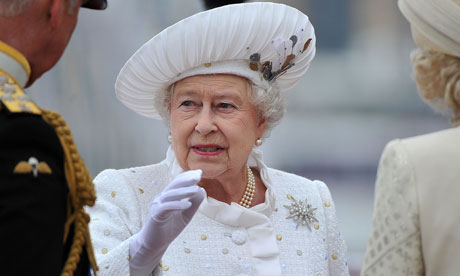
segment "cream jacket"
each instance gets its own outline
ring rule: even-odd
[[[160,264],[154,271],[154,275],[257,275],[263,276],[278,275],[349,275],[346,262],[345,245],[337,226],[335,207],[328,189],[325,184],[319,181],[313,181],[291,174],[267,168],[263,162],[261,152],[253,151],[250,165],[258,168],[262,179],[267,188],[265,203],[246,209],[235,203],[229,205],[208,197],[203,202],[198,211],[190,223],[168,248]],[[129,275],[129,243],[132,235],[140,230],[148,214],[151,202],[175,176],[182,171],[170,149],[165,160],[158,164],[142,167],[120,170],[105,170],[94,179],[98,196],[95,206],[87,210],[91,216],[90,230],[100,271],[97,275]],[[285,218],[289,215],[289,209],[283,205],[290,206],[293,200],[306,200],[315,208],[318,222],[311,225],[311,231],[307,226],[301,225],[297,228],[294,220]]]
[[[375,205],[371,233],[362,272],[362,276],[373,275],[412,275],[445,276],[460,275],[460,264],[458,251],[460,247],[460,127],[402,140],[396,140],[389,143],[384,151],[380,163],[377,178],[375,196]]]

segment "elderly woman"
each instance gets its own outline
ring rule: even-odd
[[[420,96],[431,105],[444,111],[450,110],[452,124],[457,127],[434,133],[390,142],[385,149],[380,162],[376,186],[375,207],[372,228],[363,269],[361,275],[418,275],[441,276],[460,275],[460,263],[458,259],[458,250],[460,246],[460,221],[458,213],[460,209],[460,121],[460,2],[451,0],[399,0],[399,7],[410,23],[414,40],[420,48],[411,55]]]
[[[254,148],[261,145],[274,125],[281,119],[284,109],[281,93],[293,86],[306,71],[315,53],[315,37],[313,28],[306,15],[289,6],[271,3],[249,3],[222,7],[197,14],[181,21],[159,33],[136,52],[122,69],[116,83],[117,98],[124,104],[142,115],[165,120],[170,128],[171,145],[163,162],[149,166],[120,170],[105,170],[95,178],[98,199],[94,207],[88,210],[92,218],[90,229],[101,275],[273,275],[348,275],[344,243],[338,231],[334,205],[328,189],[324,183],[268,168],[263,161],[262,153]]]

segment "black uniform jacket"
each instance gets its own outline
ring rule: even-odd
[[[0,100],[0,245],[2,258],[0,258],[1,275],[60,275],[64,264],[69,252],[73,237],[72,229],[65,244],[63,241],[64,235],[64,226],[67,214],[67,204],[68,190],[64,170],[64,154],[58,137],[53,127],[44,121],[41,116],[29,113],[11,113]],[[84,248],[76,275],[88,275],[89,264]]]

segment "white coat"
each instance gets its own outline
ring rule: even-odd
[[[205,199],[190,223],[184,230],[170,245],[164,255],[160,264],[153,271],[154,275],[299,275],[332,275],[336,276],[349,275],[346,259],[345,245],[337,226],[335,207],[328,189],[324,183],[310,180],[291,174],[268,168],[264,165],[260,151],[252,151],[252,165],[258,169],[262,179],[267,188],[265,202],[247,209],[235,203],[227,204],[209,197]],[[98,197],[94,207],[87,209],[91,217],[90,229],[99,269],[98,275],[129,275],[129,243],[132,236],[141,229],[146,219],[152,201],[176,175],[182,171],[171,148],[165,160],[160,163],[148,166],[121,170],[105,170],[94,179]],[[289,216],[289,209],[283,205],[290,206],[293,200],[307,200],[316,210],[317,222],[311,224],[311,229],[302,225],[297,228],[294,220],[285,218]]]
[[[376,184],[374,212],[370,238],[362,271],[362,276],[373,275],[384,275],[443,276],[460,275],[460,265],[458,254],[460,243],[460,127],[434,133],[390,142],[385,149],[380,162]]]

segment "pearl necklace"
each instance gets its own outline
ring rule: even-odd
[[[255,184],[255,179],[253,174],[252,171],[248,165],[247,168],[247,184],[245,192],[241,199],[239,203],[242,207],[249,208],[251,204],[254,197],[256,185]]]

